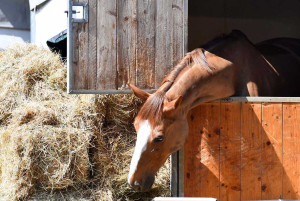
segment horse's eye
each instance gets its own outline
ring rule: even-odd
[[[161,142],[165,139],[164,138],[163,136],[159,136],[155,138],[154,137],[154,142],[157,143]]]

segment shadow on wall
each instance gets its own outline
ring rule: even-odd
[[[212,197],[218,198],[220,201],[231,200],[258,200],[279,199],[280,197],[284,199],[300,199],[300,173],[299,168],[300,154],[300,149],[297,144],[300,138],[296,133],[300,128],[297,124],[300,118],[300,104],[294,103],[270,103],[266,104],[258,103],[222,103],[205,103],[192,110],[188,115],[190,127],[190,132],[185,145],[185,177],[185,187],[184,192],[185,196]]]

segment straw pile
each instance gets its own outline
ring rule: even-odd
[[[135,140],[135,133],[132,124],[135,115],[142,103],[132,95],[67,95],[66,90],[66,66],[60,61],[59,56],[54,54],[49,51],[30,44],[18,44],[0,53],[0,188],[0,200],[56,200],[60,199],[77,200],[143,200],[157,196],[169,196],[169,162],[164,166],[157,175],[155,187],[148,193],[135,193],[127,184],[127,174]]]

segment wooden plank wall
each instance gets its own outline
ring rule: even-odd
[[[300,103],[259,103],[231,102],[220,102],[216,103],[205,103],[192,110],[188,115],[188,119],[190,128],[189,135],[186,141],[184,149],[184,195],[187,197],[214,197],[221,201],[240,200],[258,200],[279,199],[279,198],[295,200],[300,199],[300,143],[300,112]]]
[[[161,82],[166,75],[176,63],[176,61],[183,57],[185,44],[184,37],[185,24],[184,21],[184,0],[128,0],[124,1],[112,0],[74,0],[89,3],[89,23],[74,23],[73,28],[73,50],[74,54],[72,63],[74,75],[71,75],[74,79],[73,87],[72,91],[81,90],[113,91],[126,89],[126,83],[129,82],[143,89],[154,89],[159,87]]]

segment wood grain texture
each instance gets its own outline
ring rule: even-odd
[[[74,23],[72,24],[73,32],[72,38],[73,48],[73,52],[72,50],[73,54],[72,57],[74,72],[78,61],[78,51],[79,47],[78,32],[78,25],[79,27],[78,23]],[[78,0],[73,0],[73,2],[78,2]]]
[[[201,149],[201,132],[203,127],[203,123],[201,120],[201,116],[202,110],[202,106],[200,105],[189,112],[188,117],[187,115],[189,126],[189,133],[186,140],[184,148],[184,186],[184,195],[188,197],[197,197],[201,196],[201,153],[200,155]]]
[[[242,103],[241,118],[241,190],[241,200],[261,200],[261,130],[262,132],[261,123],[261,103]]]
[[[78,39],[79,24],[77,23],[72,23],[72,43],[73,47],[72,54],[72,61],[73,75],[73,79],[71,79],[71,81],[70,85],[72,85],[72,89],[69,90],[77,89],[76,88],[79,77],[79,67],[78,63],[79,57],[79,37]],[[74,0],[74,2],[78,2],[78,0]]]
[[[221,103],[221,117],[220,150],[220,197],[220,201],[225,201],[240,200],[241,196],[241,177],[240,179],[241,171],[241,132],[241,115],[241,103]]]
[[[126,83],[129,82],[143,89],[154,89],[159,87],[164,77],[184,54],[186,43],[185,36],[187,28],[187,0],[166,0],[162,1],[152,0],[130,0],[126,1],[108,0],[81,0],[79,1],[89,3],[89,23],[75,23],[73,26],[73,72],[72,79],[74,80],[72,93],[79,93],[82,91],[94,93],[101,92],[114,92],[127,90]]]
[[[206,197],[213,197],[218,198],[219,196],[219,148],[220,124],[220,103],[207,104],[202,104],[190,112],[188,116],[190,128],[189,134],[185,148],[185,177],[186,179],[184,196]]]
[[[300,128],[300,103],[284,103],[283,106],[283,165],[284,169],[283,176],[283,198],[286,199],[296,200],[300,199],[300,132],[299,134]]]
[[[261,199],[265,200],[278,199],[282,194],[283,177],[282,156],[282,103],[263,103],[262,106],[262,126],[263,130],[262,135],[262,151],[261,149],[262,157],[262,179],[261,177],[262,185],[261,190],[262,195]]]
[[[201,197],[208,197],[219,198],[220,194],[220,162],[219,164],[220,149],[219,145],[220,141],[220,103],[215,103],[207,104],[209,103],[201,105],[202,109],[200,114],[198,114],[203,122],[203,126],[201,132],[201,152],[198,154],[201,154],[201,182],[200,186],[201,190]]]
[[[87,89],[95,90],[96,89],[97,77],[97,0],[90,0],[88,1],[89,5],[89,12],[88,33],[88,56],[87,77]]]
[[[171,168],[170,173],[171,174],[170,177],[171,197],[175,197],[178,196],[179,192],[179,173],[179,152],[175,152],[174,154],[173,152],[170,158],[170,164]],[[184,178],[183,180],[185,180]],[[182,183],[182,180],[181,181]],[[183,182],[184,184],[184,181]]]
[[[173,53],[173,66],[175,66],[178,62],[184,55],[184,1],[182,0],[173,0],[172,7],[172,12],[173,26],[172,31],[173,29],[173,37],[172,41],[173,47],[172,45]]]
[[[117,71],[116,67],[117,53],[117,38],[116,29],[117,23],[117,19],[116,0],[98,0],[97,11],[97,89],[107,90],[110,89],[117,89]]]
[[[89,52],[88,45],[88,23],[78,23],[78,38],[79,42],[78,47],[78,66],[77,64],[74,73],[75,71],[75,77],[76,81],[74,87],[77,89],[83,89],[87,88],[87,82],[88,64],[89,60],[88,56]],[[80,2],[88,3],[88,0],[80,0]]]
[[[118,89],[125,89],[127,82],[136,85],[136,43],[137,37],[136,10],[136,6],[137,0],[130,0],[128,1],[117,1],[118,5],[118,15],[117,24],[118,22],[117,28],[118,46],[117,50],[118,56],[117,64],[118,76]]]
[[[137,0],[137,33],[136,56],[136,84],[139,88],[146,89],[153,89],[155,82],[155,46],[156,12],[156,0]]]
[[[88,88],[87,85],[87,80],[88,74],[87,74],[89,58],[88,57],[88,52],[89,54],[88,47],[88,24],[86,23],[80,23],[78,27],[78,34],[79,44],[78,48],[79,52],[78,63],[76,70],[75,69],[76,75],[75,79],[77,80],[75,83],[75,88],[78,89],[83,89]]]
[[[156,51],[155,58],[155,86],[157,89],[160,85],[163,79],[171,69],[173,65],[173,12],[172,5],[173,5],[171,0],[163,1],[157,1],[156,18],[156,28],[155,47]]]
[[[300,199],[300,146],[298,145],[300,138],[300,103],[245,103],[216,102],[203,104],[192,110],[188,115],[190,130],[185,146],[185,196],[209,196],[219,198],[220,201],[229,200],[262,200],[277,199],[281,196],[285,199],[296,200]],[[220,150],[215,139],[211,137],[217,127],[218,115],[220,115]],[[219,170],[220,190],[216,189],[214,184],[218,183],[217,170],[217,165],[212,165],[219,160]],[[220,112],[213,108],[210,104],[220,104]],[[213,153],[220,151],[220,155]],[[219,192],[220,196],[216,196]]]

